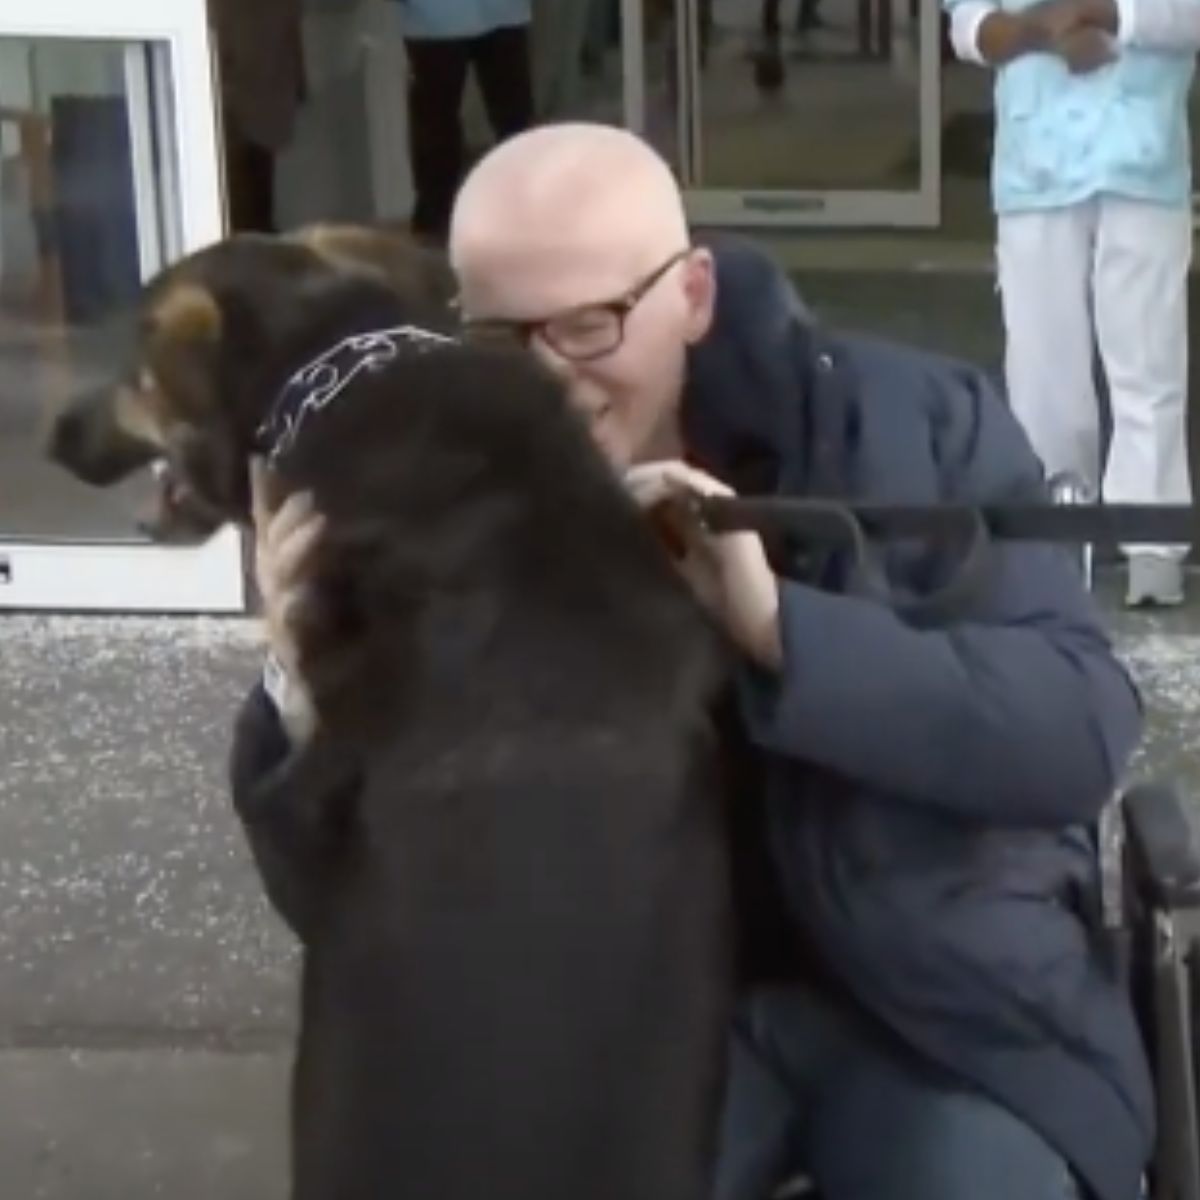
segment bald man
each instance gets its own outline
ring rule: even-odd
[[[1152,1091],[1129,1001],[1098,955],[1087,924],[1098,884],[1088,829],[1120,778],[1140,732],[1140,706],[1066,557],[1047,545],[1000,545],[964,593],[946,589],[960,567],[950,546],[907,544],[880,556],[873,573],[820,546],[798,556],[748,535],[716,536],[689,528],[679,567],[743,653],[738,710],[724,732],[753,762],[732,831],[744,903],[745,998],[733,1035],[723,1140],[714,1193],[719,1200],[762,1200],[799,1171],[815,1179],[823,1200],[1134,1200],[1153,1139]],[[960,363],[821,330],[769,259],[742,242],[697,243],[668,167],[632,134],[601,126],[565,125],[537,129],[501,145],[469,175],[456,202],[450,242],[467,335],[517,338],[557,373],[599,448],[644,506],[681,492],[984,502],[1044,498],[1041,468],[1017,424],[981,373]],[[287,661],[286,613],[319,527],[298,501],[261,528],[259,559],[277,655]],[[270,701],[257,689],[240,722],[243,757],[265,771],[282,752],[281,726],[304,736],[303,680],[290,677]]]

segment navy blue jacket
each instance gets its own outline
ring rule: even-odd
[[[784,561],[781,612],[785,667],[778,677],[748,673],[741,696],[749,735],[765,757],[765,835],[790,917],[827,972],[915,1050],[1009,1107],[1059,1148],[1100,1200],[1134,1200],[1153,1139],[1153,1091],[1130,1004],[1107,968],[1088,915],[1096,911],[1097,861],[1088,830],[1119,783],[1140,732],[1140,700],[1101,629],[1075,569],[1061,549],[1032,542],[999,545],[952,623],[919,628],[877,597],[855,594],[854,575],[835,553]],[[1007,407],[980,370],[873,339],[830,335],[812,324],[784,276],[752,248],[734,241],[717,244],[718,298],[715,328],[692,355],[683,412],[687,440],[696,460],[741,490],[913,502],[1039,500],[1045,492],[1040,465]],[[880,562],[900,606],[946,583],[955,571],[946,547],[894,544]]]
[[[1127,997],[1107,972],[1087,917],[1095,909],[1097,864],[1087,829],[1119,782],[1139,734],[1140,705],[1068,560],[1055,547],[1010,543],[997,550],[970,608],[951,626],[915,629],[877,598],[854,594],[853,577],[836,554],[782,561],[782,629],[787,667],[779,678],[746,673],[740,696],[763,787],[762,801],[770,861],[797,939],[815,953],[824,972],[920,1053],[1010,1107],[1060,1149],[1100,1200],[1133,1200],[1153,1138],[1153,1093]],[[692,354],[682,415],[694,459],[741,490],[909,501],[1028,498],[1042,493],[1041,469],[1010,413],[980,371],[888,344],[826,334],[814,326],[784,276],[755,251],[735,241],[717,249],[719,296],[715,328]],[[234,749],[233,795],[270,895],[285,916],[300,904],[307,871],[278,816],[256,810],[257,782],[286,756],[287,743],[260,687],[241,713]],[[882,564],[899,603],[930,592],[955,573],[942,548],[904,543],[892,546]]]

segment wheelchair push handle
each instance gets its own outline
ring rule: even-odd
[[[697,497],[692,501],[697,517],[713,532],[755,531],[763,535],[806,541],[850,545],[854,542],[853,527],[870,540],[966,536],[981,521],[991,539],[1067,543],[1077,545],[1108,541],[1130,544],[1187,544],[1196,537],[1196,515],[1190,505],[1051,503],[1023,503],[975,506],[957,503],[907,504],[771,497],[753,498]]]

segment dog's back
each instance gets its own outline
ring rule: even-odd
[[[408,356],[359,380],[315,418],[277,465],[286,487],[310,489],[329,522],[301,640],[326,735],[312,752],[355,781],[325,820],[337,844],[308,944],[295,1104],[296,1200],[367,1200],[403,1196],[448,1200],[700,1200],[708,1194],[729,994],[727,885],[716,771],[706,712],[718,674],[718,650],[706,623],[552,382],[523,354],[457,348]]]

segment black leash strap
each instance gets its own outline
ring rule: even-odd
[[[910,538],[968,537],[982,523],[991,539],[1085,544],[1098,543],[1177,545],[1190,543],[1196,537],[1197,515],[1189,505],[1112,504],[1019,504],[976,507],[956,504],[902,505],[785,498],[739,498],[709,497],[696,499],[699,519],[714,532],[754,531],[767,536],[840,544],[853,540],[848,532],[855,524],[868,539],[887,540]]]

